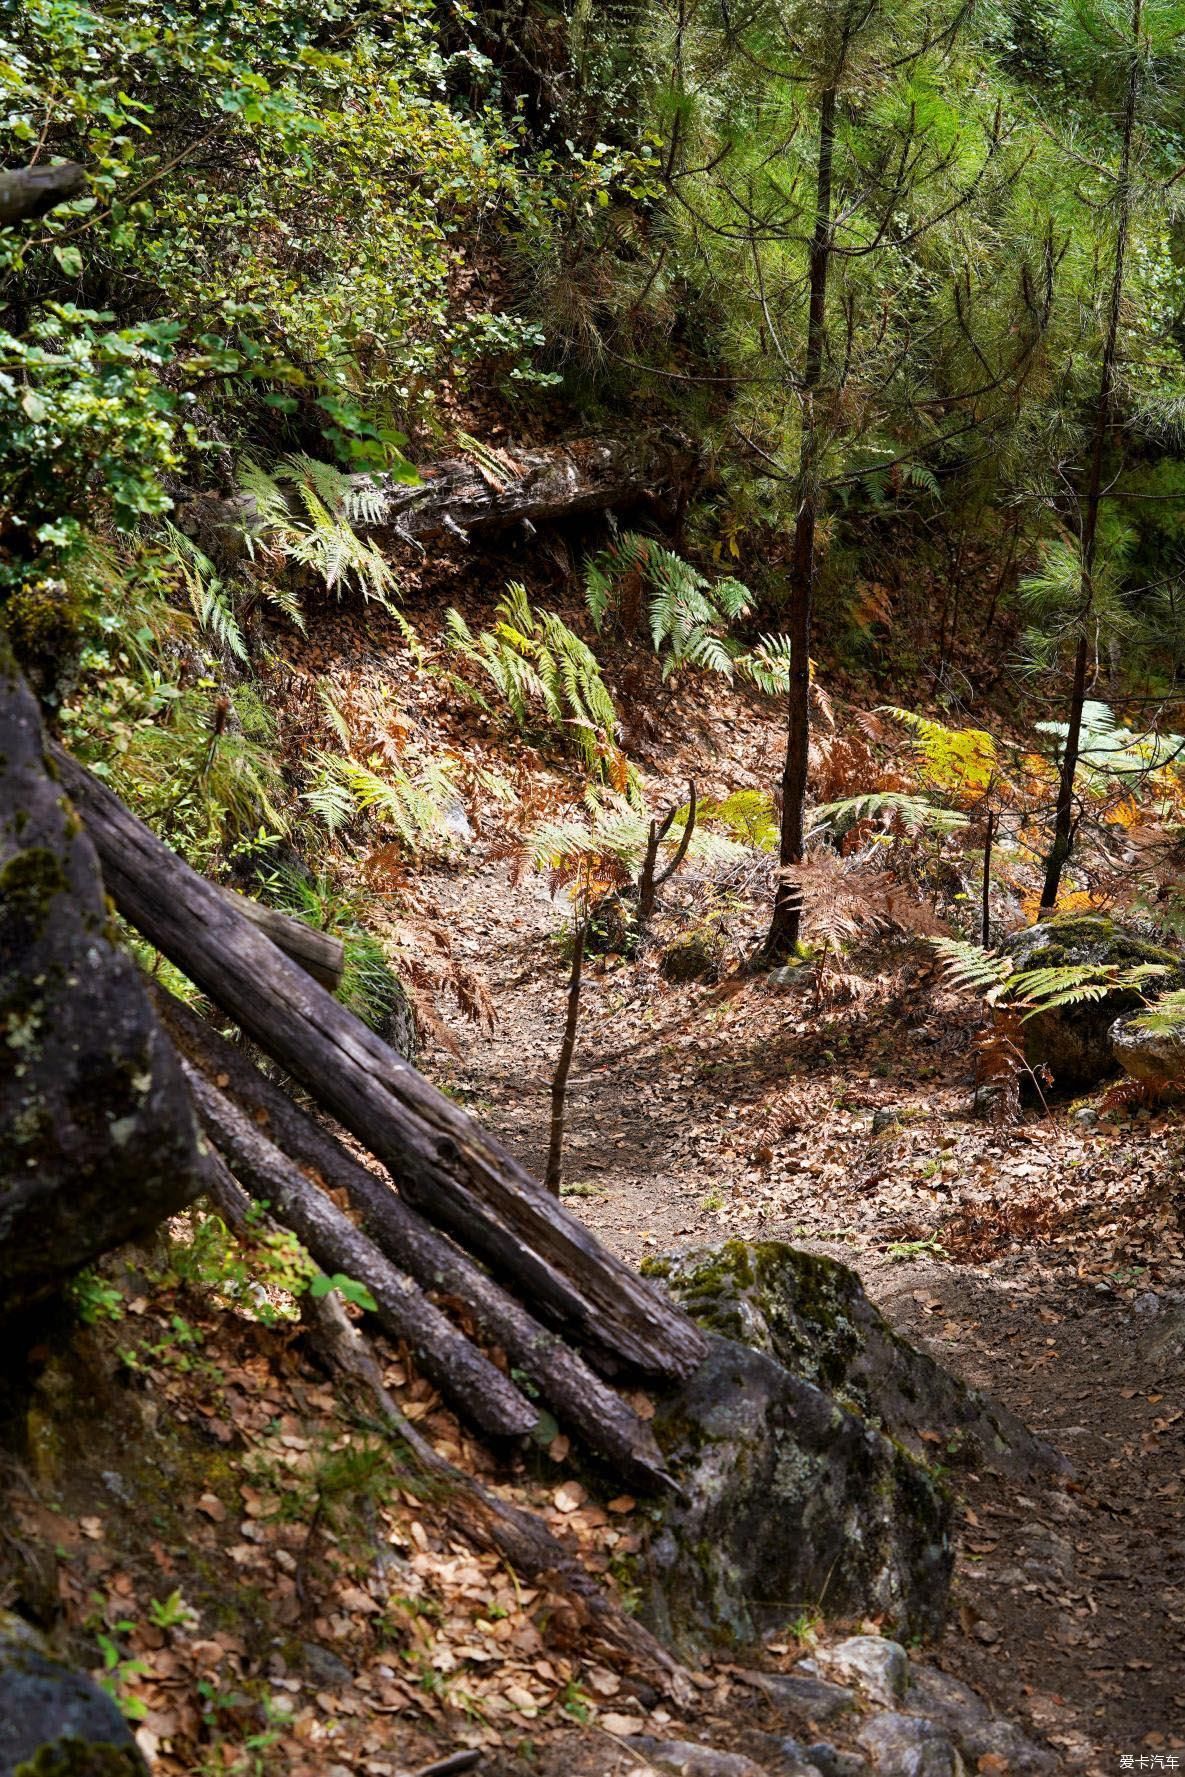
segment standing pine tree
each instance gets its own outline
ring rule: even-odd
[[[1113,491],[1123,492],[1123,470],[1133,434],[1177,430],[1185,398],[1185,367],[1178,328],[1149,332],[1148,311],[1164,306],[1164,283],[1175,284],[1171,228],[1175,206],[1185,195],[1185,9],[1180,0],[1073,0],[1047,22],[1047,54],[1061,74],[1060,88],[1068,97],[1058,132],[1066,181],[1055,195],[1062,227],[1074,233],[1078,258],[1086,255],[1087,333],[1068,353],[1067,378],[1080,406],[1077,455],[1058,466],[1061,506],[1071,537],[1051,550],[1043,571],[1028,580],[1025,590],[1044,631],[1045,646],[1037,656],[1047,662],[1064,642],[1073,654],[1067,723],[1061,745],[1054,833],[1046,861],[1041,913],[1053,912],[1077,825],[1075,781],[1080,758],[1083,720],[1101,644],[1124,620],[1124,526],[1106,521],[1105,502]]]
[[[792,646],[782,798],[779,883],[765,953],[773,961],[791,954],[799,939],[803,897],[794,870],[803,860],[811,723],[811,638],[816,586],[840,487],[887,472],[938,489],[924,458],[979,421],[959,411],[968,395],[981,402],[1011,380],[1044,324],[1047,304],[981,303],[968,256],[977,250],[969,220],[1017,178],[1022,168],[997,105],[989,104],[959,54],[968,9],[958,5],[943,17],[925,0],[792,0],[788,5],[679,0],[667,43],[668,78],[660,97],[671,217],[686,265],[695,267],[716,331],[716,349],[736,375],[730,438],[755,468],[763,518],[780,509],[790,526],[786,623]],[[936,335],[951,336],[953,364],[970,361],[967,386],[927,381]]]

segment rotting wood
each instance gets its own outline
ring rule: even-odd
[[[413,541],[449,534],[465,540],[471,532],[489,532],[545,523],[635,504],[683,484],[694,474],[694,460],[684,446],[652,433],[631,437],[591,437],[543,449],[519,449],[501,453],[505,473],[461,456],[424,468],[420,482],[408,484],[380,474],[352,476],[358,491],[377,494],[377,517],[353,520],[355,529]],[[253,496],[241,495],[231,500],[197,500],[180,509],[181,526],[204,539],[210,532],[232,540],[253,527],[256,511]]]
[[[451,1102],[263,936],[213,887],[176,856],[100,782],[56,745],[52,750],[60,775],[100,854],[106,886],[123,914],[390,1168],[402,1194],[517,1285],[601,1368],[677,1380],[689,1375],[706,1354],[706,1339],[693,1322],[602,1244],[461,1109]]]
[[[206,1134],[252,1197],[270,1206],[277,1219],[297,1236],[319,1266],[330,1275],[343,1274],[367,1287],[376,1304],[376,1317],[393,1339],[405,1342],[417,1366],[481,1432],[497,1437],[521,1437],[537,1425],[539,1413],[509,1380],[424,1295],[416,1283],[395,1267],[318,1186],[309,1181],[276,1146],[212,1085],[193,1063],[182,1057],[182,1065]]]
[[[175,997],[153,983],[152,995],[159,1018],[181,1052],[199,1065],[224,1094],[236,1102],[290,1159],[315,1171],[329,1189],[345,1191],[375,1245],[426,1288],[459,1303],[488,1343],[502,1347],[513,1365],[527,1376],[562,1426],[576,1434],[588,1450],[607,1461],[634,1486],[665,1488],[669,1483],[662,1455],[647,1423],[560,1338],[544,1327],[484,1270],[398,1196],[389,1181],[363,1166],[332,1134],[301,1109],[238,1048]]]

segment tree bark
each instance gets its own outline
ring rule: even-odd
[[[129,812],[105,787],[57,747],[53,756],[99,851],[107,887],[124,915],[390,1168],[402,1194],[520,1285],[597,1365],[678,1380],[690,1373],[706,1354],[705,1337],[692,1322],[600,1243],[470,1118],[308,977]]]
[[[437,1232],[382,1179],[359,1163],[335,1138],[298,1107],[235,1047],[174,997],[155,987],[152,994],[160,1016],[178,1047],[267,1133],[274,1144],[302,1167],[312,1167],[329,1188],[346,1191],[376,1246],[427,1289],[459,1303],[487,1342],[502,1347],[514,1366],[528,1377],[562,1425],[573,1429],[588,1449],[614,1466],[634,1485],[665,1487],[669,1482],[663,1457],[647,1424],[560,1339],[547,1330],[445,1236]]]
[[[1112,424],[1112,408],[1125,283],[1126,257],[1133,202],[1132,160],[1139,106],[1143,0],[1132,0],[1130,17],[1131,57],[1125,103],[1119,176],[1115,253],[1099,387],[1096,403],[1081,533],[1080,630],[1075,657],[1066,739],[1059,777],[1053,841],[1048,857],[1038,918],[1046,918],[1055,912],[1062,875],[1072,850],[1074,835],[1075,778],[1080,755],[1082,722],[1085,705],[1089,654],[1088,626],[1094,603],[1094,585],[1106,446]]]
[[[189,1062],[182,1062],[188,1083],[207,1135],[253,1198],[270,1206],[277,1220],[293,1231],[319,1266],[329,1275],[342,1274],[366,1286],[376,1302],[376,1317],[391,1336],[407,1345],[417,1365],[481,1432],[500,1437],[522,1437],[531,1431],[540,1417],[512,1383],[425,1297],[415,1282],[395,1267],[351,1220]]]
[[[340,984],[344,966],[344,944],[342,940],[309,925],[305,922],[221,886],[219,892],[230,898],[239,911],[268,937],[287,955],[330,992],[334,992]]]
[[[131,959],[113,942],[96,851],[69,805],[47,757],[39,710],[0,630],[0,1319],[32,1305],[107,1250],[154,1228],[203,1189],[203,1153],[189,1100],[172,1047],[160,1029]]]
[[[815,401],[823,379],[827,292],[832,246],[832,186],[838,90],[832,85],[821,94],[814,230],[809,255],[809,305],[803,377],[802,435],[799,465],[799,502],[794,531],[788,632],[791,646],[790,679],[787,701],[787,740],[783,772],[778,884],[765,952],[770,961],[783,961],[794,953],[800,938],[803,905],[801,885],[793,879],[793,867],[803,863],[810,735],[810,652],[816,570],[816,536],[819,511],[819,421]]]
[[[378,513],[354,520],[356,530],[418,540],[450,534],[465,540],[471,532],[494,532],[520,525],[534,525],[633,504],[690,478],[695,464],[687,450],[649,433],[630,438],[590,438],[544,449],[519,449],[506,454],[505,467],[494,453],[484,468],[465,458],[448,459],[423,470],[421,482],[409,485],[380,474],[352,477],[358,491],[378,494]],[[230,500],[198,500],[182,508],[178,522],[193,533],[250,531],[257,515],[251,495]]]

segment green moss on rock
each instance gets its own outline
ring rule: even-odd
[[[1143,1004],[1138,988],[1116,988],[1100,998],[1052,1008],[1025,1020],[1025,1056],[1030,1069],[1048,1069],[1057,1090],[1068,1093],[1085,1091],[1120,1071],[1110,1040],[1110,1029],[1120,1015]],[[1004,947],[1017,971],[1085,965],[1110,965],[1122,970],[1150,963],[1168,971],[1155,982],[1156,991],[1185,986],[1185,961],[1179,953],[1158,945],[1104,917],[1075,915],[1045,920],[1012,936]]]

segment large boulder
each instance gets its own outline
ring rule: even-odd
[[[0,1288],[0,1318],[26,1308],[102,1252],[159,1223],[197,1195],[203,1183],[203,1160],[196,1124],[178,1062],[151,1009],[134,962],[114,941],[96,855],[48,762],[37,704],[15,665],[0,629],[0,1055]]]
[[[681,1492],[663,1507],[638,1567],[644,1617],[664,1640],[682,1650],[728,1642],[744,1644],[822,1607],[830,1614],[879,1613],[905,1633],[936,1633],[944,1617],[951,1567],[952,1498],[929,1468],[863,1418],[764,1353],[711,1334],[708,1357],[687,1382],[660,1403],[652,1427]]]
[[[638,1566],[644,1612],[652,1626],[674,1645],[689,1649],[716,1641],[746,1642],[818,1608],[833,1616],[878,1613],[906,1633],[932,1634],[943,1621],[951,1566],[951,1500],[934,1460],[947,1465],[961,1458],[1019,1477],[1067,1464],[1005,1410],[951,1376],[889,1329],[848,1267],[779,1243],[733,1241],[716,1248],[652,1260],[644,1267],[710,1334],[709,1356],[686,1383],[660,1400],[652,1426],[681,1492],[663,1505]]]
[[[116,1704],[88,1678],[54,1656],[42,1638],[18,1616],[0,1610],[0,1777],[147,1777],[147,1766]]]
[[[1029,1018],[1024,1025],[1026,1062],[1034,1069],[1048,1067],[1057,1090],[1067,1092],[1086,1091],[1119,1071],[1110,1032],[1119,1015],[1133,1011],[1143,1003],[1137,987],[1118,988],[1097,999],[1060,1006]],[[1078,965],[1115,965],[1122,970],[1145,963],[1164,967],[1167,973],[1153,982],[1156,991],[1185,985],[1185,970],[1181,956],[1149,941],[1100,916],[1074,916],[1048,919],[1013,935],[1003,946],[1017,971]]]
[[[1185,1027],[1174,1028],[1166,1022],[1161,1027],[1147,1028],[1138,1013],[1125,1013],[1116,1019],[1109,1032],[1112,1053],[1119,1066],[1132,1078],[1160,1090],[1179,1090],[1185,1083]]]
[[[1038,1470],[1065,1470],[1065,1459],[1038,1438],[1004,1407],[968,1386],[894,1331],[869,1299],[856,1272],[837,1261],[774,1241],[730,1240],[721,1246],[648,1261],[645,1267],[703,1327],[766,1354],[791,1373],[828,1394],[924,1461],[940,1456],[946,1467],[962,1461],[1022,1478]]]

